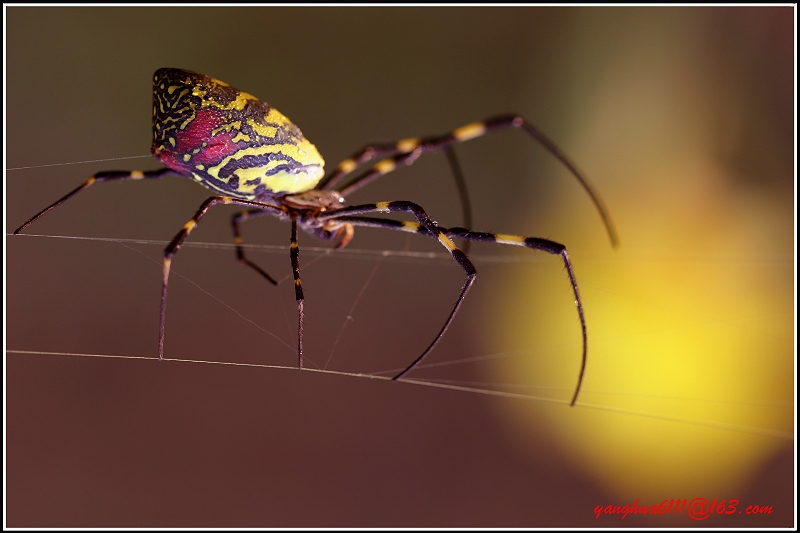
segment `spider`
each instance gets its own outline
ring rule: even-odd
[[[571,405],[577,400],[587,362],[587,335],[584,313],[573,268],[564,245],[547,239],[442,227],[432,220],[421,206],[409,201],[387,201],[346,207],[345,197],[396,168],[413,164],[424,152],[445,151],[458,184],[463,204],[469,205],[452,146],[502,128],[520,128],[561,161],[579,181],[598,209],[614,246],[618,243],[612,223],[598,195],[558,147],[529,122],[517,115],[499,116],[463,126],[444,135],[404,139],[396,142],[369,144],[340,163],[330,174],[324,175],[324,161],[314,145],[307,140],[296,125],[270,105],[219,80],[187,70],[163,68],[156,71],[153,80],[153,134],[152,153],[165,167],[146,171],[101,171],[13,231],[16,235],[46,213],[96,182],[161,178],[169,173],[184,176],[217,193],[203,202],[194,216],[186,223],[164,250],[159,330],[159,359],[163,359],[167,291],[171,261],[183,242],[211,207],[227,203],[249,208],[232,216],[232,223],[237,259],[274,284],[278,282],[245,255],[239,225],[249,218],[269,214],[291,224],[290,256],[298,314],[298,368],[303,368],[303,338],[304,298],[299,269],[298,227],[317,238],[336,242],[335,249],[345,247],[353,237],[355,225],[414,233],[437,239],[464,271],[466,279],[457,300],[437,335],[423,352],[392,380],[396,380],[407,374],[431,352],[448,329],[478,273],[467,255],[451,240],[480,241],[522,246],[562,257],[574,295],[582,332],[582,363]],[[417,221],[394,220],[366,215],[397,212],[410,213]],[[373,166],[339,187],[340,183],[365,163],[378,159]],[[464,207],[465,219],[469,225],[469,209]]]

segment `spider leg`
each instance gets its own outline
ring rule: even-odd
[[[316,187],[323,190],[331,190],[344,178],[350,174],[359,166],[377,157],[383,157],[411,152],[420,145],[421,140],[417,138],[411,138],[398,141],[394,143],[372,144],[366,146],[347,159],[339,163],[332,173],[328,174]],[[463,174],[455,153],[451,146],[446,146],[445,151],[457,188],[462,208],[463,224],[468,227],[472,227],[471,206]],[[468,254],[469,242],[466,242],[463,251]]]
[[[259,266],[250,260],[245,256],[245,252],[242,246],[242,240],[239,223],[254,217],[272,213],[268,211],[253,209],[234,214],[232,218],[232,225],[234,236],[234,242],[236,246],[236,253],[238,261],[250,267],[267,279],[272,285],[277,285],[277,281]]]
[[[472,227],[472,222],[471,203],[469,198],[468,191],[461,166],[459,162],[453,146],[449,144],[444,150],[453,176],[455,180],[461,203],[463,224],[467,227]],[[471,241],[467,241],[462,244],[462,250],[468,255],[471,247]]]
[[[408,139],[392,143],[377,143],[367,145],[348,158],[340,162],[335,169],[321,180],[316,187],[323,190],[332,190],[344,178],[350,174],[359,166],[377,157],[383,157],[413,150],[418,144],[419,139]]]
[[[405,369],[392,379],[397,380],[410,371],[429,354],[443,336],[461,305],[466,295],[476,278],[477,272],[470,260],[436,224],[419,205],[406,201],[393,201],[353,206],[326,212],[320,214],[319,219],[342,222],[347,224],[402,229],[435,237],[451,254],[454,259],[465,272],[467,277],[458,298],[444,324],[429,346]],[[419,222],[399,221],[353,216],[376,212],[408,212],[413,214]]]
[[[565,245],[546,239],[531,237],[525,237],[513,235],[471,231],[463,228],[453,228],[447,229],[441,228],[447,235],[463,239],[527,247],[535,250],[539,250],[561,257],[567,273],[574,296],[582,333],[582,360],[577,384],[570,405],[574,406],[582,384],[587,361],[587,331],[583,306],[573,268]]]
[[[296,299],[298,310],[298,368],[303,369],[303,332],[304,310],[304,299],[299,270],[299,249],[297,241],[297,221],[296,214],[292,213],[291,218],[291,229],[290,258],[294,279]]]
[[[165,167],[160,169],[147,171],[108,171],[98,172],[78,187],[40,212],[35,215],[14,231],[15,235],[20,233],[24,229],[45,214],[81,191],[87,188],[91,185],[97,182],[121,180],[157,179],[173,171]]]
[[[164,343],[166,299],[168,282],[172,258],[179,250],[183,242],[194,229],[209,209],[213,206],[221,204],[228,205],[237,205],[259,209],[277,216],[284,212],[284,208],[254,201],[243,200],[222,196],[210,197],[202,203],[197,212],[183,227],[164,250],[164,257],[162,275],[162,285],[159,328],[159,359],[163,359]]]
[[[413,222],[358,216],[343,216],[335,219],[339,222],[353,225],[388,229],[414,233],[436,238],[442,233],[449,237],[454,237],[470,241],[495,242],[495,243],[522,246],[560,256],[564,264],[574,295],[582,333],[582,361],[576,388],[570,404],[575,405],[583,380],[587,361],[587,332],[583,306],[573,268],[565,246],[559,243],[545,239],[504,234],[471,231],[463,228],[449,228],[437,227],[433,230],[428,226]],[[421,360],[422,356],[409,367],[393,379],[398,378],[410,370]]]
[[[609,214],[600,197],[594,190],[588,181],[560,148],[531,123],[518,115],[513,114],[493,117],[483,121],[468,124],[443,135],[417,139],[406,139],[395,144],[399,154],[379,161],[370,169],[337,190],[345,197],[401,165],[410,165],[424,152],[432,152],[442,150],[452,145],[470,140],[500,129],[509,128],[521,129],[540,144],[563,164],[578,181],[590,197],[601,217],[605,226],[613,247],[618,246],[618,238]],[[354,170],[358,161],[349,159],[342,162],[338,168],[344,168],[350,171]],[[342,176],[335,174],[336,180],[331,179],[325,184],[325,188],[332,188],[331,182],[336,183]]]

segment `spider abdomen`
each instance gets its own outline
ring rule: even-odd
[[[264,200],[279,194],[291,194],[313,189],[323,176],[324,161],[316,148],[289,119],[266,103],[219,80],[186,70],[163,68],[155,72],[153,91],[153,155],[169,168],[196,181],[205,187],[231,197],[249,200]]]

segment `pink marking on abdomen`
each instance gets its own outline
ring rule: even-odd
[[[190,122],[184,130],[175,135],[176,145],[174,149],[167,149],[153,153],[165,166],[182,173],[189,173],[197,164],[212,165],[217,163],[225,157],[234,153],[238,150],[237,144],[232,142],[233,133],[224,131],[212,136],[212,131],[226,122],[226,116],[215,110],[206,109],[197,111],[195,119]],[[188,162],[183,159],[188,153],[191,157]],[[199,153],[192,153],[199,148]],[[204,141],[208,146],[203,147]]]

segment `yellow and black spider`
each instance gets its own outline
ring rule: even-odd
[[[565,245],[545,239],[441,227],[418,205],[409,201],[387,201],[346,207],[344,201],[347,195],[401,166],[410,165],[424,152],[446,150],[463,198],[467,198],[451,146],[501,128],[518,127],[539,142],[569,169],[592,198],[615,246],[616,238],[610,219],[599,198],[572,163],[546,136],[519,115],[507,115],[469,124],[444,135],[405,139],[392,143],[370,144],[339,164],[333,172],[324,176],[324,161],[318,151],[284,115],[262,101],[219,80],[183,69],[161,68],[154,73],[152,154],[166,167],[150,171],[104,171],[97,174],[14,230],[16,235],[47,212],[96,182],[131,179],[154,179],[172,173],[191,178],[219,195],[208,198],[164,250],[159,336],[159,358],[163,358],[166,295],[172,257],[210,207],[224,203],[252,208],[233,216],[232,223],[238,259],[276,285],[276,281],[244,255],[239,223],[253,216],[269,214],[291,223],[290,255],[298,312],[298,368],[303,367],[303,337],[304,299],[299,270],[298,227],[321,240],[338,240],[336,248],[344,247],[353,237],[355,226],[367,226],[414,233],[438,239],[468,276],[459,296],[440,331],[423,353],[393,379],[398,379],[415,367],[436,345],[449,326],[476,277],[476,270],[466,254],[453,243],[453,236],[466,241],[483,241],[522,246],[561,256],[573,290],[583,338],[582,364],[572,404],[576,402],[585,370],[587,354],[587,334],[583,308],[572,266]],[[404,211],[416,217],[416,222],[371,217],[363,215]],[[380,157],[372,167],[337,189],[338,184],[363,164]]]

